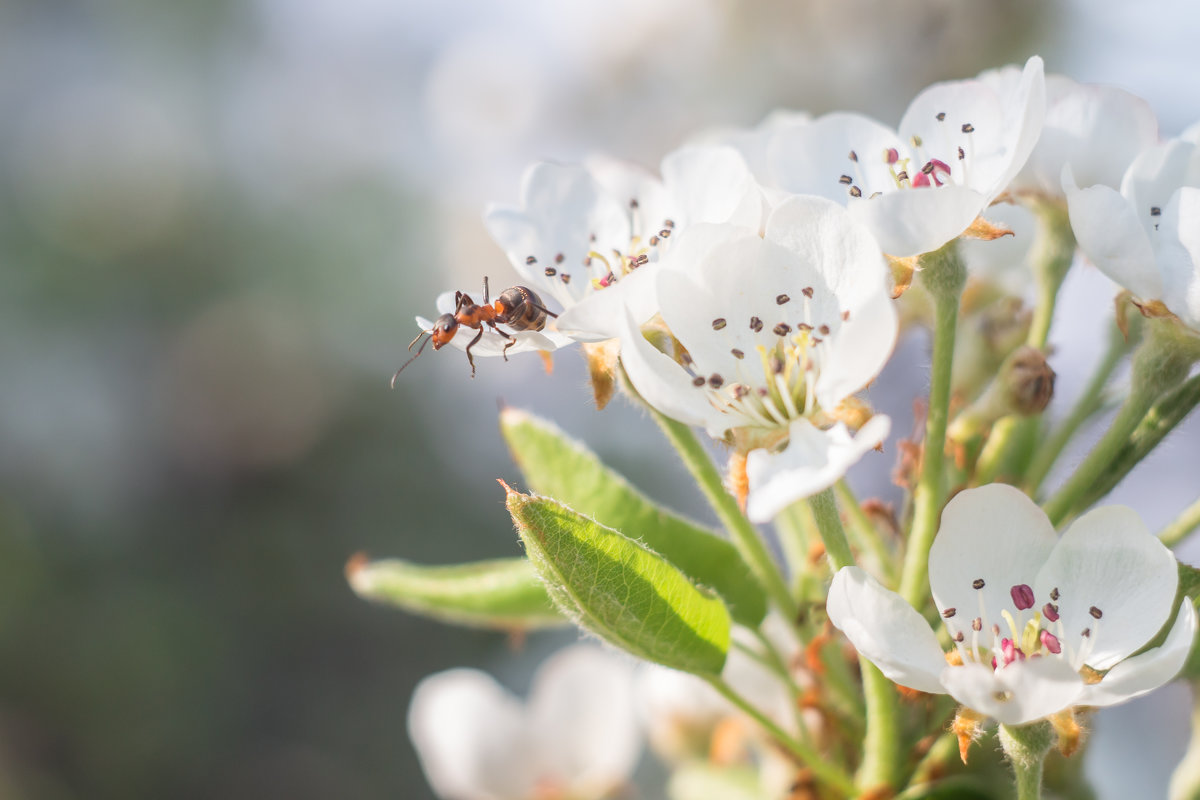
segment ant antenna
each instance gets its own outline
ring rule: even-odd
[[[409,346],[409,352],[413,347],[423,337],[427,337],[422,341],[415,354],[398,369],[391,378],[390,387],[394,389],[396,379],[404,369],[421,355],[428,343],[432,339],[432,335],[428,332],[423,331]]]

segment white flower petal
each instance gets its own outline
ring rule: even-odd
[[[812,121],[811,115],[806,112],[777,109],[768,114],[757,126],[751,129],[737,128],[716,128],[704,131],[689,140],[690,144],[724,145],[733,147],[740,153],[757,180],[764,181],[768,180],[767,148],[772,137],[779,131],[808,124]]]
[[[909,189],[887,193],[875,198],[854,202],[849,207],[850,212],[870,229],[876,237],[883,252],[898,257],[913,256],[936,250],[962,233],[986,207],[988,197],[968,187],[947,185],[942,187]]]
[[[1196,611],[1189,599],[1185,598],[1175,623],[1161,646],[1125,660],[1113,667],[1099,683],[1087,686],[1078,702],[1082,705],[1099,706],[1113,705],[1147,693],[1168,682],[1178,674],[1185,664],[1193,646],[1197,625]]]
[[[1161,296],[1162,284],[1154,260],[1154,252],[1146,233],[1133,208],[1120,193],[1106,186],[1096,186],[1080,189],[1075,183],[1070,165],[1063,169],[1062,181],[1068,204],[1070,222],[1080,248],[1090,261],[1109,277],[1141,298],[1153,299]]]
[[[1142,150],[1155,144],[1158,139],[1158,124],[1151,106],[1143,99],[1116,87],[1081,84],[1063,76],[1046,77],[1047,110],[1042,134],[1024,172],[1024,182],[1053,197],[1062,195],[1060,176],[1064,165],[1069,163],[1080,186],[1104,185],[1119,189],[1126,168]]]
[[[431,675],[420,682],[414,693],[408,716],[408,729],[427,779],[437,794],[445,800],[506,800],[533,796],[536,780],[533,745],[527,737],[523,710],[519,701],[485,673],[469,669],[456,669]]]
[[[880,292],[850,312],[849,318],[836,328],[821,346],[825,348],[815,388],[816,399],[822,408],[835,408],[841,401],[865,387],[880,373],[894,350],[898,334],[899,322],[895,304],[887,293]]]
[[[1068,528],[1038,574],[1033,587],[1038,598],[1047,597],[1052,589],[1059,589],[1057,603],[1066,645],[1071,645],[1085,628],[1092,629],[1092,649],[1085,662],[1097,670],[1106,670],[1145,644],[1170,617],[1178,582],[1176,562],[1170,551],[1145,527],[1137,513],[1123,505],[1096,508],[1079,518]],[[1104,615],[1096,620],[1088,610],[1096,608]]]
[[[535,676],[529,700],[529,718],[541,776],[561,785],[566,795],[574,797],[601,797],[629,779],[640,757],[642,742],[633,700],[633,665],[628,659],[590,644],[579,644],[561,650],[542,665]]]
[[[897,594],[886,589],[875,579],[858,567],[846,567],[837,572],[830,587],[827,608],[831,622],[843,632],[859,652],[878,667],[890,680],[913,689],[930,693],[945,693],[940,677],[946,665],[936,635],[922,616]]]
[[[890,431],[890,421],[886,416],[875,415],[854,436],[841,421],[826,431],[819,430],[806,419],[796,419],[789,425],[789,440],[786,448],[777,453],[762,449],[753,450],[749,453],[746,466],[749,483],[747,514],[753,522],[767,522],[792,503],[826,489],[842,477],[864,455],[882,442]]]
[[[956,495],[943,510],[940,528],[929,554],[929,571],[932,593],[939,611],[954,607],[959,618],[969,620],[980,615],[981,604],[991,616],[1012,605],[1011,590],[1014,585],[1025,584],[1032,586],[1040,568],[1054,548],[1057,538],[1053,527],[1044,513],[1026,494],[1005,484],[990,484],[978,488],[965,490]],[[981,589],[972,588],[977,579],[985,582]],[[998,618],[988,617],[985,622],[1001,622]]]
[[[1129,203],[1148,235],[1153,235],[1155,220],[1150,212],[1153,207],[1165,207],[1180,186],[1200,186],[1200,148],[1191,142],[1175,139],[1145,150],[1130,164],[1121,184],[1121,193]]]
[[[1015,662],[994,672],[989,666],[973,662],[958,666],[947,666],[940,677],[945,688],[959,703],[1008,725],[1020,725],[1043,718],[1074,705],[1084,688],[1083,681],[1063,659],[1042,657]]]
[[[1185,186],[1179,189],[1162,211],[1159,235],[1161,243],[1172,243],[1169,249],[1161,244],[1156,250],[1159,270],[1163,281],[1163,292],[1161,298],[1170,310],[1180,317],[1183,322],[1194,329],[1200,330],[1200,189]]]
[[[653,347],[643,336],[639,326],[626,309],[621,317],[621,362],[633,386],[645,401],[667,416],[690,425],[704,425],[712,435],[718,436],[722,433],[721,426],[729,427],[730,420],[722,418],[708,401],[704,389],[693,386],[691,376],[677,363]]]
[[[650,319],[657,311],[656,273],[660,265],[652,261],[622,278],[611,286],[591,292],[576,304],[561,313],[555,323],[557,330],[575,341],[592,342],[618,337],[620,333],[620,318],[627,307],[639,325]]]
[[[824,116],[807,125],[786,127],[776,133],[767,145],[767,159],[771,184],[793,193],[821,196],[845,206],[852,199],[845,178],[850,178],[865,199],[875,192],[893,190],[895,183],[884,157],[889,148],[905,154],[907,148],[896,132],[872,119],[859,114],[836,112]]]
[[[631,236],[629,208],[606,191],[583,166],[543,162],[534,165],[524,173],[521,208],[491,206],[485,213],[485,225],[495,241],[504,249],[511,264],[538,291],[545,291],[566,308],[589,291],[587,268],[582,264],[592,248],[606,253],[612,248],[627,249]],[[552,280],[544,274],[547,267],[555,267],[556,275]],[[561,275],[571,274],[574,280],[564,284]],[[535,259],[533,264],[527,263],[529,256]]]
[[[732,147],[718,146],[686,146],[666,155],[661,166],[663,181],[669,193],[679,205],[679,219],[673,220],[678,224],[693,225],[701,223],[730,223],[758,229],[762,226],[762,208],[761,195],[741,154]]]

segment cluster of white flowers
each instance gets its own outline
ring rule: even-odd
[[[497,355],[605,342],[606,364],[650,407],[731,446],[744,469],[744,511],[751,522],[772,522],[783,509],[832,486],[889,435],[890,423],[862,395],[894,352],[900,325],[897,299],[924,265],[961,255],[975,280],[1013,287],[996,269],[1025,261],[1035,220],[1055,213],[1084,256],[1123,288],[1143,315],[1176,327],[1183,337],[1200,337],[1200,126],[1164,142],[1148,104],[1127,92],[1045,75],[1039,57],[1025,63],[930,87],[914,98],[895,129],[859,114],[776,112],[755,129],[705,132],[664,158],[658,174],[605,157],[573,165],[538,163],[526,171],[518,205],[489,207],[485,225],[529,290],[536,320],[515,325],[504,306],[468,319],[452,292],[438,299],[438,309],[474,331],[451,342],[475,355]],[[966,708],[1007,725],[1023,725],[1081,706],[1106,706],[1146,693],[1176,676],[1189,653],[1198,623],[1193,605],[1184,601],[1161,645],[1139,653],[1173,617],[1178,585],[1175,559],[1129,508],[1101,507],[1079,517],[1061,536],[1027,493],[995,483],[962,491],[945,506],[928,559],[929,584],[944,629],[940,638],[920,610],[857,565],[836,570],[828,596],[828,618],[861,653],[897,684],[924,692],[949,694]],[[526,713],[488,680],[466,672],[433,677],[419,689],[409,722],[429,777],[444,798],[600,797],[628,778],[641,744],[625,705],[642,696],[653,742],[676,739],[680,725],[708,727],[733,710],[698,680],[691,689],[653,672],[639,695],[627,686],[626,665],[608,666],[578,697],[609,699],[570,706],[575,713],[605,712],[583,724],[612,732],[616,752],[597,745],[608,770],[539,737],[570,729],[548,723],[537,732],[543,677]],[[748,696],[770,681],[731,653],[726,676]],[[479,757],[449,768],[439,741],[478,740]],[[486,772],[510,783],[467,787]],[[767,717],[790,703],[760,702]]]

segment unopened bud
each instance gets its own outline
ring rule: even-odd
[[[1011,413],[1027,416],[1039,413],[1046,408],[1053,396],[1056,374],[1048,364],[1044,353],[1038,349],[1027,345],[1021,347],[1012,354],[1002,368],[1001,378],[1006,386]]]

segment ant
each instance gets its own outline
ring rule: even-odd
[[[422,353],[431,340],[436,351],[453,339],[460,327],[468,327],[478,331],[465,350],[474,378],[475,366],[471,350],[482,338],[487,326],[507,340],[502,355],[507,362],[507,350],[518,341],[512,334],[499,329],[496,325],[503,324],[515,331],[542,331],[549,318],[559,316],[546,308],[541,299],[533,290],[523,286],[517,286],[504,290],[494,303],[489,304],[488,280],[485,276],[483,283],[483,303],[477,306],[468,294],[456,291],[454,312],[441,315],[428,331],[423,331],[407,346],[410,353],[420,341],[416,354],[397,370],[390,381],[393,388],[398,375]]]

